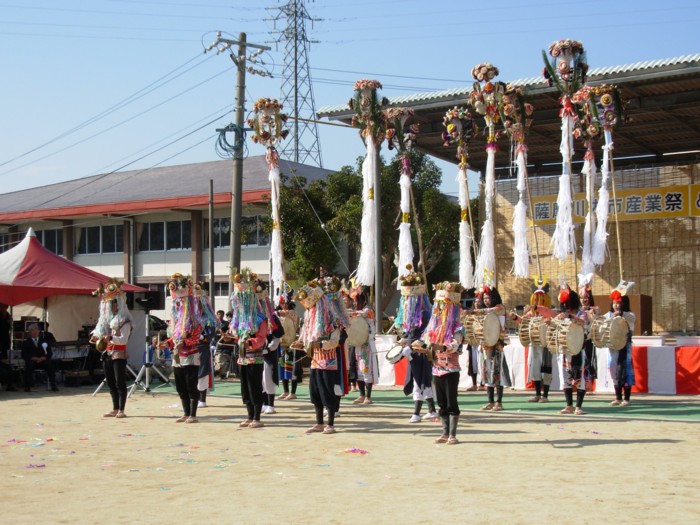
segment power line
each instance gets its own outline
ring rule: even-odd
[[[135,101],[179,77],[185,73],[204,63],[209,57],[157,86],[156,85],[193,61],[201,58],[201,55],[197,55],[187,61],[151,83],[111,106],[90,118],[75,126],[61,133],[48,141],[4,162],[0,163],[0,167],[4,166],[26,156],[71,134],[97,121]]]
[[[96,133],[53,152],[11,169],[0,173],[0,176],[7,174],[45,159],[72,148],[83,143],[93,139],[115,129],[120,126],[144,115],[201,86],[206,83],[228,72],[228,70],[224,70],[204,80],[185,90],[180,92],[165,100],[139,113],[121,121],[116,124]]]

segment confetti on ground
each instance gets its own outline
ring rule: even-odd
[[[369,451],[362,449],[354,447],[352,448],[343,450],[342,452],[347,453],[363,455],[365,455],[369,454]]]
[[[589,430],[590,433],[598,435],[603,434],[600,432],[591,430],[590,432]]]
[[[330,467],[330,464],[317,464],[319,465],[315,465],[318,467]]]
[[[159,488],[161,489],[159,490],[166,491],[172,490],[171,489],[171,487],[163,486]]]
[[[29,469],[40,468],[44,468],[47,466],[44,464],[28,464],[25,468]]]
[[[356,482],[356,486],[361,487],[367,487],[368,485],[367,483],[363,482]]]

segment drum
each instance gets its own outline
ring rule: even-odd
[[[583,328],[580,325],[572,323],[568,320],[552,320],[547,330],[547,346],[550,352],[554,354],[568,353],[575,356],[581,352],[584,342],[585,336]]]
[[[595,346],[601,348],[608,348],[612,350],[620,350],[626,346],[628,339],[629,326],[626,320],[622,317],[605,318],[599,317],[594,320],[591,327],[591,338]]]
[[[369,335],[369,322],[363,317],[357,316],[351,318],[348,327],[346,328],[348,345],[357,347],[366,345],[368,343]]]
[[[397,344],[391,348],[386,354],[386,360],[390,362],[391,364],[395,364],[399,362],[403,357],[403,345]]]
[[[540,316],[535,316],[533,317],[523,317],[519,326],[518,333],[519,339],[522,345],[527,346],[531,345],[542,347],[546,346],[547,338],[547,326],[544,322],[544,318]]]
[[[284,348],[288,348],[296,339],[296,329],[294,321],[288,317],[284,316],[280,317],[281,325],[283,329],[284,333],[280,339],[280,343]]]
[[[494,346],[499,341],[501,330],[501,325],[498,315],[492,312],[482,315],[466,315],[464,323],[467,341],[473,345]]]

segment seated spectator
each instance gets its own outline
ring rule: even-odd
[[[55,379],[55,373],[52,359],[52,351],[51,344],[44,337],[40,337],[40,332],[37,324],[32,323],[29,326],[30,337],[24,340],[21,347],[21,353],[25,363],[25,392],[29,392],[32,384],[34,371],[40,369],[45,370],[48,376],[50,385],[52,391],[58,391]]]

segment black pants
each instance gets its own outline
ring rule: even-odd
[[[248,411],[248,419],[259,421],[263,403],[263,394],[262,383],[264,370],[264,366],[261,362],[260,364],[251,364],[240,366],[240,379],[242,400]]]
[[[309,387],[310,395],[310,400],[315,407],[325,407],[329,413],[338,411],[339,406],[340,396],[335,394],[335,387],[338,371],[328,370],[310,369],[310,383]]]
[[[184,415],[195,417],[197,405],[199,401],[199,392],[197,386],[199,365],[186,365],[188,366],[174,367],[175,386],[182,403]]]
[[[113,359],[108,355],[103,356],[103,368],[107,384],[109,388],[113,406],[113,410],[124,411],[127,397],[126,372],[127,359]]]
[[[459,415],[460,413],[457,394],[460,377],[460,372],[453,372],[440,376],[433,376],[434,386],[434,392],[437,403],[439,407],[439,416],[446,417],[449,415]]]

